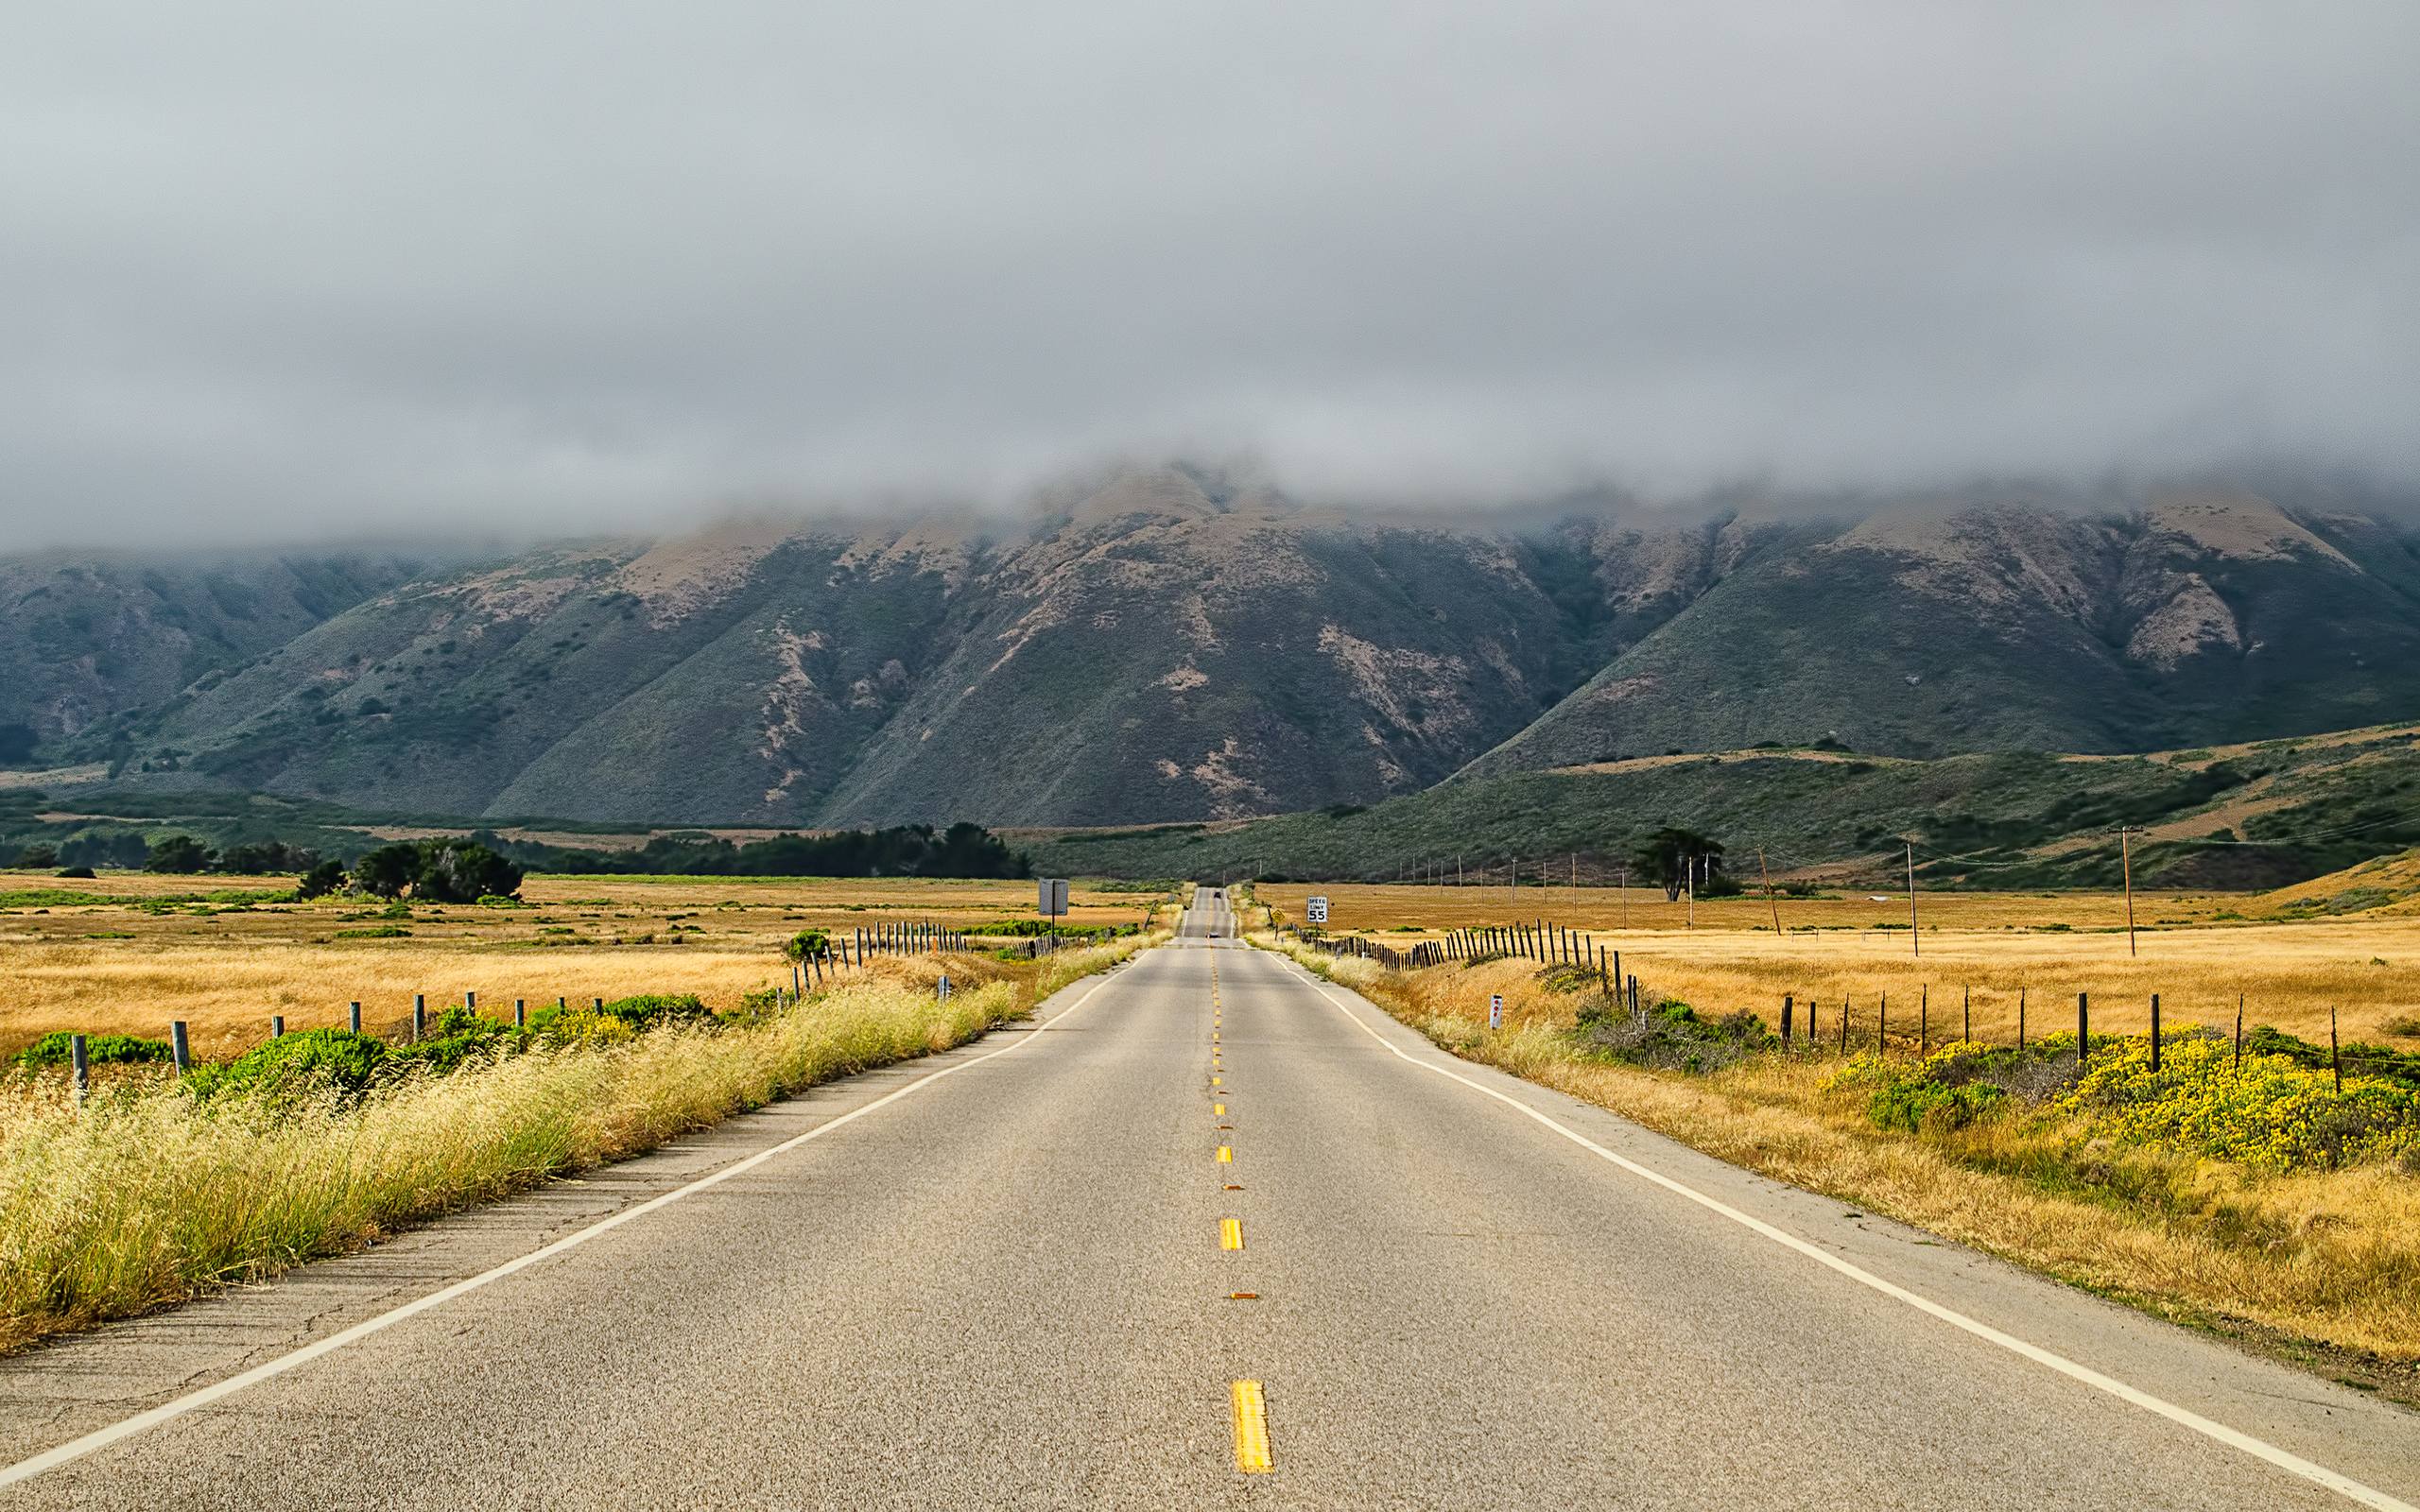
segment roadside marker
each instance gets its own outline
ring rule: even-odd
[[[1255,1292],[1232,1292],[1229,1299],[1243,1300],[1259,1300],[1259,1295]]]
[[[1235,1454],[1237,1470],[1245,1474],[1269,1473],[1273,1469],[1268,1434],[1265,1395],[1260,1382],[1239,1379],[1231,1383],[1231,1402],[1234,1423]]]
[[[1220,1242],[1222,1250],[1240,1251],[1244,1246],[1239,1219],[1229,1217],[1220,1219]]]

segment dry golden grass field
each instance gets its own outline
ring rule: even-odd
[[[107,873],[90,882],[0,870],[0,1057],[52,1030],[164,1036],[171,1020],[186,1020],[198,1057],[226,1058],[268,1036],[270,1015],[284,1015],[288,1031],[345,1023],[350,1001],[363,1003],[365,1026],[389,1027],[407,1019],[414,993],[426,995],[433,1011],[473,991],[486,1009],[646,992],[695,992],[716,1006],[790,978],[780,947],[793,933],[916,921],[965,926],[1033,917],[1033,883],[905,880],[530,876],[522,892],[529,908],[415,905],[401,919],[357,898],[300,903],[200,902],[162,907],[157,900],[203,894],[280,893],[291,880]],[[1068,924],[1084,927],[1142,921],[1157,897],[1075,886]],[[97,903],[41,903],[26,894],[62,891],[106,899]]]
[[[2333,1005],[2342,1038],[2420,1049],[2420,917],[2363,914],[2293,921],[2275,919],[2274,895],[2136,894],[2138,932],[2131,956],[2120,893],[1920,893],[1921,956],[1911,950],[1904,891],[1880,903],[1865,891],[1820,900],[1777,900],[1784,935],[1777,936],[1762,897],[1699,902],[1696,927],[1657,889],[1571,888],[1461,889],[1411,886],[1265,885],[1256,891],[1284,922],[1301,923],[1309,894],[1330,897],[1332,933],[1358,933],[1400,949],[1447,929],[1545,919],[1622,953],[1622,965],[1651,998],[1669,995],[1716,1012],[1747,1007],[1774,1022],[1784,994],[1817,1002],[1820,1030],[1836,1033],[1844,997],[1858,1033],[1869,1037],[1886,998],[1892,1034],[1916,1036],[1921,1013],[1936,1040],[1961,1033],[1970,990],[1975,1038],[2003,1042],[2015,1038],[2021,993],[2029,1037],[2075,1028],[2076,994],[2088,993],[2095,1032],[2141,1033],[2148,1027],[2150,994],[2161,993],[2164,1027],[2194,1022],[2232,1030],[2239,993],[2247,1025],[2266,1023],[2324,1044]]]

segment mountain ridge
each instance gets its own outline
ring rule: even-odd
[[[1374,801],[1448,782],[1635,756],[1830,740],[1876,753],[1926,758],[1984,750],[2136,751],[2338,730],[2420,711],[2420,550],[2395,499],[2218,481],[2089,495],[2008,484],[1893,501],[1738,496],[1701,509],[1659,513],[1610,495],[1512,519],[1335,508],[1202,470],[1167,466],[1107,472],[1012,520],[914,511],[895,519],[744,520],[681,536],[570,541],[468,560],[296,556],[259,575],[259,612],[207,620],[199,658],[166,639],[116,684],[101,672],[110,648],[142,642],[116,603],[146,593],[191,619],[208,563],[150,587],[71,558],[0,558],[0,724],[34,731],[16,766],[107,762],[113,782],[161,790],[239,788],[404,812],[816,827],[963,818],[1030,826],[1201,821]]]

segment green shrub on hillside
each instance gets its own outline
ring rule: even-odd
[[[791,962],[799,962],[821,956],[828,948],[828,936],[825,931],[811,929],[798,933],[786,942],[784,949],[785,957]]]
[[[163,1062],[170,1057],[171,1048],[166,1040],[122,1035],[111,1034],[86,1037],[87,1059],[93,1065]],[[72,1034],[64,1030],[44,1035],[17,1054],[17,1063],[29,1068],[46,1068],[69,1065],[72,1057]]]
[[[242,1093],[272,1100],[329,1094],[356,1096],[371,1085],[390,1053],[388,1044],[375,1037],[333,1027],[298,1032],[268,1040],[228,1063],[197,1066],[183,1078],[186,1090],[202,1098]]]

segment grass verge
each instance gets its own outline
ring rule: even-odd
[[[1025,971],[962,958],[904,958],[876,979],[855,981],[753,1023],[666,1025],[618,1042],[577,1042],[478,1057],[447,1074],[418,1074],[367,1095],[192,1096],[168,1075],[146,1074],[104,1085],[79,1108],[57,1076],[19,1076],[0,1085],[0,1351],[356,1247],[385,1233],[568,1173],[636,1155],[670,1139],[836,1077],[952,1047],[1018,1017],[1060,988],[1127,959],[1157,936],[1068,953]],[[932,985],[945,970],[959,990],[937,1002]]]
[[[1365,960],[1329,957],[1259,936],[1258,942],[1359,993],[1446,1050],[1599,1105],[1729,1162],[1927,1229],[2160,1316],[2220,1332],[2342,1382],[2420,1405],[2420,1182],[2391,1160],[2289,1172],[2111,1136],[2104,1128],[2056,1114],[1927,1121],[1904,1133],[1876,1126],[1870,1058],[1749,1053],[1699,1071],[1636,1066],[1610,1057],[1575,1024],[1574,997],[1516,960],[1392,973]],[[1487,1028],[1489,994],[1505,995],[1504,1028]]]

